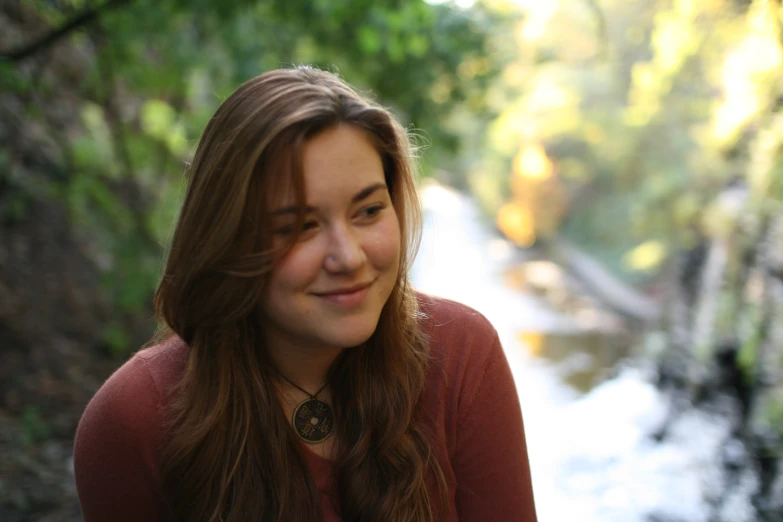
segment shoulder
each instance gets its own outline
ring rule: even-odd
[[[433,356],[470,357],[487,357],[495,344],[499,344],[497,332],[488,319],[478,311],[464,304],[442,298],[417,293],[423,328],[429,338]]]
[[[467,305],[452,300],[420,293],[416,294],[420,311],[425,322],[425,327],[433,328],[461,329],[470,328],[494,333],[494,328],[489,321],[483,314]]]
[[[153,400],[161,404],[165,402],[173,387],[181,376],[186,362],[189,349],[185,343],[175,336],[156,345],[140,350],[111,375],[92,399],[91,403],[111,402],[129,406],[134,402],[139,401],[143,403]]]
[[[74,443],[74,477],[85,521],[112,520],[162,520],[160,515],[163,499],[160,493],[157,464],[164,441],[166,420],[165,407],[168,395],[178,380],[187,358],[188,347],[175,338],[136,353],[103,384],[86,407],[78,426]]]
[[[502,366],[507,364],[496,330],[485,316],[469,306],[449,300],[417,293],[421,315],[422,327],[428,338],[431,368],[429,374],[429,392],[437,395],[444,394],[440,399],[452,404],[455,408],[471,404],[488,372],[498,364]]]
[[[136,360],[140,362],[146,370],[159,396],[163,402],[168,402],[172,389],[180,379],[187,363],[190,348],[183,340],[175,336],[148,348],[139,350],[129,362]]]
[[[119,435],[142,445],[148,442],[158,442],[161,429],[164,406],[184,367],[187,357],[188,348],[180,339],[173,338],[149,348],[140,350],[111,375],[95,394],[87,406],[80,421],[76,436],[76,447],[92,446],[102,441],[116,439]]]
[[[481,313],[465,305],[442,299],[419,295],[423,325],[430,338],[430,367],[422,404],[423,419],[430,424],[432,445],[439,451],[440,461],[450,484],[457,516],[461,520],[508,520],[532,522],[536,520],[524,430],[518,396],[513,376],[495,328]]]

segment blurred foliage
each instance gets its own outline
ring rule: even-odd
[[[8,188],[0,205],[0,220],[12,222],[24,219],[25,201],[30,198],[53,198],[66,204],[74,232],[85,240],[118,318],[105,328],[103,343],[114,353],[128,349],[123,317],[149,315],[149,301],[160,271],[162,246],[167,243],[182,194],[184,165],[213,111],[242,81],[269,69],[305,63],[331,70],[388,106],[419,136],[422,145],[429,146],[423,162],[426,170],[457,156],[462,142],[471,138],[458,128],[472,125],[475,133],[494,113],[484,94],[504,65],[501,56],[492,51],[492,41],[504,28],[504,14],[478,5],[469,9],[414,0],[358,0],[350,3],[327,0],[246,1],[114,0],[103,2],[28,0],[2,7],[7,18],[18,22],[17,32],[5,35],[0,53],[0,88],[24,108],[19,116],[32,131],[18,134],[36,137],[29,150],[48,142],[42,176],[29,176],[22,143],[4,143],[0,149],[0,184]],[[70,27],[56,40],[46,38]]]
[[[23,412],[21,418],[23,430],[21,435],[23,439],[21,442],[25,446],[30,447],[47,439],[51,436],[51,429],[47,424],[40,410],[34,406],[27,406]]]
[[[507,107],[492,124],[487,141],[489,151],[482,165],[471,173],[470,183],[503,234],[522,247],[553,244],[566,239],[590,253],[621,279],[665,296],[667,348],[661,356],[661,379],[677,382],[694,399],[727,388],[737,397],[742,418],[736,430],[759,459],[783,455],[783,327],[783,126],[783,8],[777,0],[643,0],[563,1],[520,2],[526,14],[516,28],[517,57],[503,71],[502,80],[514,93]]]
[[[781,210],[783,170],[779,150],[783,88],[780,3],[774,1],[682,0],[667,2],[605,0],[598,6],[589,1],[525,2],[527,16],[517,27],[518,58],[504,69],[503,79],[518,95],[494,123],[488,142],[492,152],[482,168],[476,171],[471,182],[491,210],[510,195],[506,208],[516,207],[515,213],[499,212],[498,226],[523,247],[557,234],[575,241],[628,280],[639,281],[663,267],[671,252],[698,242],[701,237],[727,233],[734,222],[712,204],[731,182],[743,184],[753,194],[747,203],[750,211],[769,215]],[[538,166],[521,161],[519,157],[536,146],[545,150],[543,160],[555,165],[546,169],[546,190]],[[523,199],[514,187],[527,178],[527,192],[539,190],[557,193],[555,205],[546,198]],[[534,217],[520,221],[522,213]]]

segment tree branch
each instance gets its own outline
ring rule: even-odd
[[[79,28],[95,21],[102,12],[109,9],[118,7],[129,2],[131,0],[109,0],[100,6],[85,10],[59,27],[31,42],[22,45],[15,49],[7,51],[0,51],[0,60],[4,60],[15,62],[23,60],[47,48]]]

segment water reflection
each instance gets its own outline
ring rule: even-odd
[[[556,374],[566,383],[582,393],[586,393],[612,375],[612,368],[629,354],[629,347],[633,341],[630,336],[594,331],[565,333],[533,331],[523,331],[518,333],[518,338],[532,356],[542,358],[551,363]]]

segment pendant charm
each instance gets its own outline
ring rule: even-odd
[[[332,431],[334,423],[334,419],[332,411],[329,405],[324,402],[314,398],[310,398],[305,400],[298,405],[293,414],[292,420],[296,432],[301,439],[306,443],[313,444],[321,442],[328,438]]]

